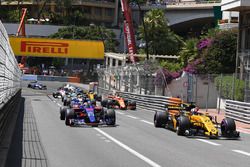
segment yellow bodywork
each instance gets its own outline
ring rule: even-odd
[[[91,101],[94,100],[95,100],[94,97],[94,93],[87,93],[88,97]]]
[[[190,115],[189,118],[190,122],[193,127],[199,128],[204,130],[205,135],[210,136],[218,136],[218,131],[213,122],[212,122],[208,116],[199,114],[197,115]]]

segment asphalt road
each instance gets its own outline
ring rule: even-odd
[[[178,166],[191,167],[201,166],[204,167],[249,167],[250,161],[250,134],[241,134],[240,140],[232,140],[222,139],[214,140],[201,137],[194,137],[190,138],[177,136],[175,132],[160,128],[153,127],[153,118],[154,112],[148,110],[124,111],[116,110],[117,124],[115,127],[100,127],[96,128],[88,127],[67,127],[59,118],[59,107],[62,105],[59,99],[55,99],[49,94],[58,87],[61,86],[61,83],[50,82],[46,82],[48,89],[47,91],[41,91],[24,88],[22,94],[25,102],[24,105],[23,113],[29,113],[29,119],[32,119],[35,129],[31,130],[32,134],[34,131],[37,133],[34,137],[40,154],[26,163],[24,163],[25,155],[27,161],[27,152],[24,154],[27,149],[35,155],[36,151],[32,151],[31,147],[24,143],[25,136],[20,137],[23,134],[19,134],[19,141],[16,141],[23,146],[19,150],[19,155],[14,155],[18,146],[12,148],[10,152],[9,165],[22,166],[33,166],[31,160],[43,161],[43,163],[34,162],[40,166],[63,167],[74,166],[81,167],[79,166],[97,167],[101,166],[108,167],[133,167],[131,166],[142,167],[150,166],[157,167],[180,167]],[[20,160],[17,162],[11,161],[16,158]]]

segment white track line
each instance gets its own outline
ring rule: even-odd
[[[126,114],[118,111],[117,111],[115,112],[121,115],[122,115]]]
[[[134,155],[142,160],[148,164],[153,167],[161,167],[161,166],[148,158],[137,152],[131,148],[119,141],[111,136],[105,132],[98,128],[93,128],[96,130],[100,133],[105,136],[112,141],[118,145]]]
[[[206,143],[211,144],[209,145],[219,146],[221,144],[216,143],[203,139],[196,139],[196,140]]]
[[[139,120],[142,122],[152,125],[154,125],[154,123],[144,120]]]
[[[137,117],[129,115],[125,115],[128,117],[134,119],[139,119]]]
[[[250,153],[244,151],[238,150],[231,150],[234,152],[242,154],[248,156],[250,156]]]
[[[136,107],[140,110],[142,110],[148,112],[155,113],[155,111],[151,111],[151,110],[138,107]]]

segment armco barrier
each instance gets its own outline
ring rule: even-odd
[[[137,107],[144,109],[147,109],[153,111],[164,111],[165,109],[165,105],[168,104],[174,104],[178,103],[178,100],[176,98],[163,96],[147,95],[141,95],[133,93],[116,91],[118,93],[123,97],[129,99],[129,100],[133,100],[137,102]],[[114,92],[112,91],[98,87],[98,94],[104,96]]]
[[[37,75],[25,74],[23,75],[22,76],[22,80],[25,81],[54,81],[65,82],[80,83],[80,78],[74,77],[67,77],[55,76],[51,76]]]
[[[226,110],[225,109],[226,113],[226,117],[232,118],[238,121],[245,123],[250,124],[250,103],[241,102],[229,100],[226,100],[226,108],[225,106]]]

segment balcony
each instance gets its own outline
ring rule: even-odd
[[[235,11],[250,10],[250,1],[248,0],[222,0],[221,5],[222,12],[223,11]]]

